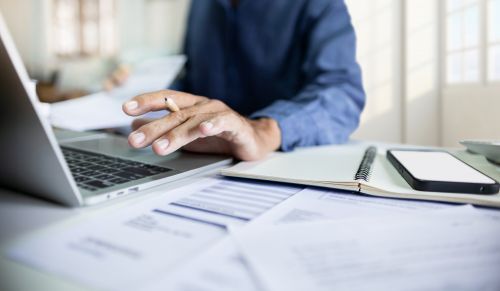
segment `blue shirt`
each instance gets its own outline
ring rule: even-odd
[[[351,134],[358,126],[360,114],[364,106],[365,96],[362,85],[360,69],[355,59],[356,39],[345,2],[340,0],[240,0],[238,5],[233,7],[228,0],[193,0],[189,15],[184,51],[188,58],[185,75],[177,85],[176,89],[199,95],[221,100],[236,111],[251,118],[269,117],[277,120],[282,136],[281,150],[288,151],[300,146],[308,146],[346,142]]]

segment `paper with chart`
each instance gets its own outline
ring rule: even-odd
[[[136,66],[128,79],[122,86],[115,88],[109,92],[101,92],[93,94],[80,98],[56,103],[52,104],[50,110],[50,120],[52,125],[59,128],[80,131],[108,128],[112,128],[130,125],[133,118],[123,113],[122,108],[123,102],[139,94],[165,89],[172,83],[184,65],[186,58],[182,55],[178,55],[144,61]]]
[[[341,191],[329,190],[305,189],[285,200],[268,211],[249,222],[245,227],[259,227],[263,225],[284,224],[309,221],[336,220],[362,216],[369,217],[374,217],[382,215],[405,215],[413,213],[420,215],[426,215],[427,211],[451,208],[456,206],[440,203],[420,202],[390,199],[382,199]],[[173,290],[180,291],[196,290],[201,291],[231,291],[235,290],[250,291],[262,290],[255,278],[248,270],[243,259],[233,241],[226,238],[214,247],[209,249],[198,257],[172,272],[151,280],[142,290],[151,291]]]
[[[258,227],[262,225],[285,224],[310,221],[340,220],[355,217],[373,217],[391,215],[419,215],[426,216],[429,211],[451,209],[458,206],[448,204],[428,202],[423,202],[393,199],[383,199],[334,190],[327,190],[305,189],[282,202],[268,211],[249,222],[246,226],[253,227]],[[204,253],[173,271],[153,279],[140,289],[144,291],[161,291],[165,290],[180,291],[231,291],[235,290],[246,291],[257,291],[263,289],[253,274],[249,272],[248,267],[231,238],[225,238],[213,247],[208,249]],[[500,221],[500,215],[497,210],[479,210],[492,220]]]
[[[227,236],[226,228],[238,228],[268,224],[287,224],[294,222],[330,220],[334,221],[358,216],[375,217],[383,214],[404,215],[412,214],[426,216],[429,210],[444,209],[456,207],[445,204],[374,198],[345,192],[308,189],[298,192],[300,188],[257,182],[244,182],[227,179],[194,179],[191,185],[166,192],[135,205],[73,225],[34,237],[11,249],[8,255],[16,260],[98,289],[118,290],[129,289],[153,291],[158,290],[188,291],[193,289],[203,291],[253,291],[261,290],[259,283],[248,269],[232,239]],[[498,213],[492,211],[489,216],[498,220]]]
[[[400,216],[316,222],[263,227],[249,227],[235,233],[234,237],[247,262],[266,290],[415,290],[442,290],[446,289],[461,290],[498,290],[500,286],[500,278],[497,271],[500,264],[500,222],[484,215],[468,206],[430,212],[425,215],[404,215]]]
[[[144,285],[153,278],[162,277],[194,258],[226,235],[228,226],[237,227],[256,217],[297,192],[299,188],[261,183],[253,183],[211,178],[202,180],[192,185],[173,190],[138,204],[72,226],[30,239],[17,245],[9,251],[9,257],[40,269],[66,277],[97,289],[117,290],[136,289]]]

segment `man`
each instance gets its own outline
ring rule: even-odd
[[[345,142],[358,125],[365,100],[360,70],[355,58],[355,35],[345,3],[341,0],[193,0],[189,16],[184,50],[188,58],[185,75],[176,86],[177,91],[165,90],[138,96],[124,104],[123,109],[128,115],[137,116],[153,111],[165,110],[165,97],[171,98],[182,109],[152,122],[141,121],[134,124],[135,131],[130,134],[129,141],[132,146],[138,148],[151,145],[157,155],[166,155],[180,148],[197,152],[230,154],[241,160],[256,160],[275,150],[289,151],[299,146],[310,146]]]

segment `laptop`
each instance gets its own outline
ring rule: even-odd
[[[35,92],[30,87],[30,80],[1,15],[0,16],[0,91],[1,96],[0,111],[0,186],[25,192],[70,206],[91,205],[130,194],[165,183],[169,182],[230,163],[231,158],[224,156],[197,154],[178,151],[166,157],[158,157],[149,149],[134,149],[129,146],[126,138],[117,135],[95,132],[82,133],[58,131],[58,138],[46,118],[41,114]]]

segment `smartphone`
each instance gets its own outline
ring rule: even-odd
[[[430,150],[417,150],[393,149],[387,151],[387,159],[395,168],[412,188],[420,191],[443,192],[480,194],[494,194],[498,193],[500,186],[498,182],[467,164],[446,151]]]

